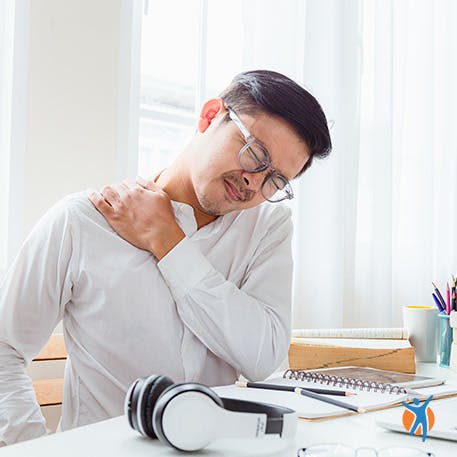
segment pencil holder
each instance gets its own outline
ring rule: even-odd
[[[438,314],[439,322],[439,332],[440,354],[440,361],[439,365],[442,367],[450,367],[450,358],[451,348],[453,337],[452,329],[450,326],[450,316],[445,314]]]

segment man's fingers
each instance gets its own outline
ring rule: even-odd
[[[114,188],[115,184],[111,185],[113,186],[105,186],[101,189],[100,193],[109,205],[110,205],[114,208],[117,208],[117,206],[120,201],[120,197],[118,193]]]
[[[99,192],[94,191],[89,195],[89,199],[95,207],[102,215],[106,217],[110,217],[114,212],[113,208],[112,207]]]
[[[124,201],[128,194],[129,190],[128,186],[123,182],[119,183],[116,183],[109,186],[109,187],[116,195],[114,195],[115,200],[117,204],[119,204],[123,201]],[[104,191],[103,194],[105,196]]]
[[[140,186],[144,188],[153,191],[157,191],[162,189],[157,185],[157,183],[156,185],[152,179],[147,180],[139,176],[137,176],[136,181]]]

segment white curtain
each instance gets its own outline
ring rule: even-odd
[[[333,152],[327,160],[318,162],[294,185],[298,195],[293,205],[295,221],[294,249],[295,261],[294,302],[294,327],[369,326],[401,325],[401,306],[413,304],[431,304],[431,280],[443,287],[451,274],[457,273],[457,139],[452,127],[457,119],[457,2],[450,0],[306,0],[282,1],[280,12],[275,1],[249,2],[246,12],[246,43],[250,44],[245,67],[267,67],[282,71],[305,85],[320,101],[332,125]]]
[[[0,280],[6,267],[7,261],[8,208],[9,188],[9,161],[11,138],[12,74],[13,40],[14,4],[14,0],[2,0],[0,3]]]

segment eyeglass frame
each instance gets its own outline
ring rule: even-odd
[[[435,453],[421,450],[413,447],[407,446],[390,446],[382,448],[378,450],[375,448],[368,446],[362,446],[357,448],[353,448],[352,446],[347,445],[343,443],[321,443],[317,444],[314,444],[307,447],[299,448],[297,451],[297,457],[306,457],[305,453],[307,449],[312,449],[310,448],[321,446],[345,446],[353,450],[353,457],[357,457],[358,451],[363,450],[372,450],[377,457],[379,452],[385,451],[390,449],[399,448],[407,449],[417,451],[417,452],[429,457],[435,457]]]
[[[293,190],[290,181],[282,175],[278,173],[276,169],[271,162],[271,157],[268,151],[250,132],[233,109],[228,106],[225,106],[228,112],[229,117],[235,124],[241,132],[246,142],[246,143],[240,150],[238,154],[239,163],[243,170],[249,173],[258,173],[270,169],[271,171],[263,180],[261,187],[262,196],[268,201],[272,203],[278,203],[285,200],[290,200],[294,198]],[[241,163],[241,156],[251,143],[256,143],[264,152],[267,160],[263,162],[262,166],[254,171],[244,169]],[[284,182],[284,188],[279,190],[284,190],[287,195],[279,200],[271,200],[264,195],[263,188],[266,182],[273,177],[278,178]]]

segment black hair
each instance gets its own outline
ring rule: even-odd
[[[330,153],[332,146],[326,117],[318,101],[306,90],[291,79],[277,72],[265,70],[256,70],[241,73],[235,76],[231,83],[220,95],[225,104],[236,112],[245,114],[254,115],[260,112],[278,116],[287,122],[310,149],[310,158],[297,176],[299,176],[310,167],[314,157],[323,158]]]

